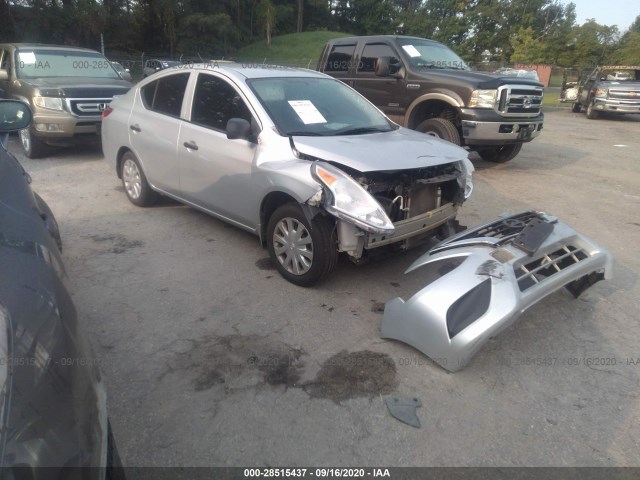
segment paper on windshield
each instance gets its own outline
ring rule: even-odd
[[[35,64],[36,62],[35,52],[19,52],[18,54],[19,60],[21,63],[26,64]]]
[[[421,56],[420,52],[412,45],[403,45],[402,47],[405,52],[412,58]]]
[[[288,102],[304,124],[310,124],[327,123],[326,119],[323,116],[317,109],[313,103],[309,100],[296,100],[294,101],[290,101]]]

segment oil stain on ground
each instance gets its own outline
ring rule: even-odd
[[[174,347],[169,346],[175,355],[170,359],[167,370],[161,375],[160,379],[167,374],[180,371],[189,373],[192,377],[192,384],[195,391],[207,390],[222,384],[226,390],[230,390],[255,386],[262,384],[290,387],[298,386],[304,364],[302,358],[305,353],[302,349],[297,349],[279,341],[273,341],[257,335],[229,335],[227,336],[208,336],[198,340],[177,340]],[[177,342],[182,342],[181,348]]]
[[[196,340],[177,340],[167,347],[172,355],[164,372],[159,377],[160,381],[168,374],[177,373],[188,376],[195,392],[218,388],[227,393],[248,388],[255,388],[261,385],[280,386],[287,388],[300,388],[312,398],[330,399],[337,403],[354,397],[371,397],[388,394],[397,389],[396,366],[392,358],[385,354],[365,350],[353,352],[342,351],[326,360],[313,380],[303,382],[305,363],[303,359],[307,354],[303,349],[291,347],[283,342],[256,335],[230,335],[226,336],[209,336]]]
[[[112,253],[118,254],[123,253],[132,248],[141,247],[145,245],[144,242],[137,240],[130,240],[123,235],[119,234],[109,234],[105,235],[92,235],[88,237],[97,243],[109,243],[113,246],[108,250]]]
[[[386,354],[366,350],[350,352],[344,350],[326,360],[314,380],[305,384],[302,388],[313,398],[326,398],[338,402],[357,397],[370,397],[389,394],[397,388],[396,369],[395,363],[391,357]]]

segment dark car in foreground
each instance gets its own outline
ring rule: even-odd
[[[96,360],[92,355],[66,284],[67,279],[60,251],[60,235],[56,220],[48,206],[30,187],[30,178],[17,159],[6,150],[7,132],[28,128],[33,115],[25,103],[14,101],[0,101],[0,265],[0,472],[3,478],[13,479],[66,478],[117,478],[122,469],[111,468],[119,464],[108,423],[104,383]]]
[[[76,47],[23,43],[0,44],[0,98],[20,100],[29,104],[35,116],[31,127],[20,132],[20,139],[26,155],[32,159],[47,155],[50,145],[65,145],[81,143],[98,143],[101,129],[101,114],[114,96],[125,93],[133,85],[122,78],[107,59],[97,51]]]

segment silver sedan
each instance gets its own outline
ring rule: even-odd
[[[129,200],[137,206],[150,206],[159,195],[166,195],[258,235],[282,276],[297,285],[310,286],[333,270],[340,251],[357,262],[375,248],[409,248],[426,237],[450,232],[458,209],[472,191],[472,167],[465,150],[450,143],[397,126],[358,93],[338,80],[310,70],[214,63],[173,67],[144,80],[124,95],[114,99],[103,115],[103,151],[122,182]]]

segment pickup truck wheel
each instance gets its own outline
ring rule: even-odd
[[[516,157],[522,148],[522,142],[517,144],[511,144],[503,145],[498,147],[481,149],[477,150],[477,152],[483,160],[496,163],[504,163]]]
[[[24,151],[26,156],[33,159],[42,157],[47,153],[48,149],[48,145],[36,136],[33,133],[32,128],[26,128],[19,131],[20,140]]]
[[[576,113],[580,113],[582,109],[581,104],[577,102],[572,104],[572,112]]]
[[[294,284],[305,287],[311,286],[332,271],[337,262],[337,250],[333,232],[333,228],[329,221],[321,215],[317,215],[310,222],[306,217],[299,206],[295,204],[285,204],[277,209],[271,216],[268,223],[266,235],[267,247],[273,263],[284,278]]]
[[[151,189],[136,157],[132,152],[128,151],[123,155],[121,163],[121,172],[122,182],[128,199],[135,205],[142,207],[150,206],[157,200],[158,194]]]
[[[446,140],[457,145],[461,145],[460,135],[454,124],[449,120],[442,118],[431,118],[421,122],[416,128],[417,131]]]
[[[597,119],[599,116],[599,112],[594,109],[594,103],[592,102],[591,101],[587,107],[586,116],[589,119]]]

